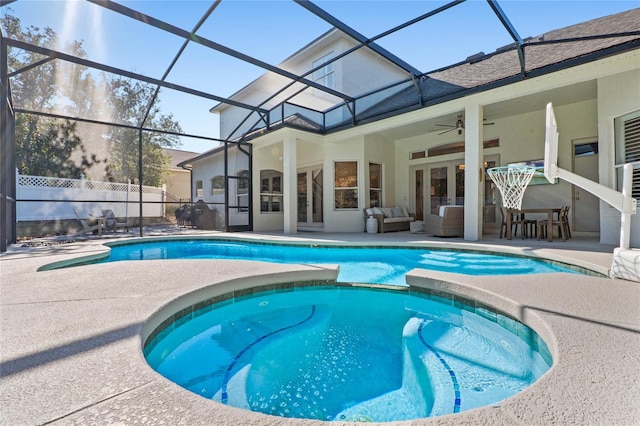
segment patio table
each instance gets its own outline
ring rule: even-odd
[[[512,222],[512,215],[516,214],[537,213],[545,213],[548,215],[547,224],[547,240],[552,243],[553,239],[553,216],[556,212],[559,215],[561,211],[561,208],[553,207],[548,208],[536,208],[514,209],[507,209],[506,225],[506,239],[511,240],[512,238],[511,226]]]

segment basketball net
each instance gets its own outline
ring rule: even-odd
[[[525,190],[536,170],[535,167],[524,166],[497,167],[486,170],[492,180],[498,188],[502,196],[503,207],[510,209],[515,209],[520,210]]]

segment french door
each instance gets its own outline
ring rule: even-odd
[[[297,175],[297,186],[298,228],[303,230],[306,228],[315,229],[323,227],[323,170],[320,166],[313,168],[298,170]]]
[[[426,210],[432,214],[437,214],[441,205],[464,205],[464,165],[459,164],[459,162],[448,162],[428,165],[427,172],[427,176],[429,196],[426,197],[427,205]]]
[[[464,205],[465,194],[464,189],[464,180],[465,166],[462,159],[446,162],[427,164],[416,167],[413,172],[415,195],[415,205],[417,220],[421,220],[422,212],[433,214],[438,214],[441,205]],[[485,161],[484,190],[484,213],[484,224],[493,223],[497,220],[495,209],[496,199],[495,188],[491,180],[486,173],[486,169],[493,167],[497,164],[496,156],[488,156]]]

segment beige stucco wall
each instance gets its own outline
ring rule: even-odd
[[[483,127],[483,140],[499,139],[500,147],[485,149],[483,153],[486,160],[497,160],[498,166],[520,161],[542,159],[544,155],[544,136],[545,110],[538,110],[495,120],[493,125]],[[448,162],[464,163],[464,153],[457,153],[422,159],[410,160],[410,153],[454,142],[462,142],[465,137],[454,132],[439,136],[437,132],[396,141],[396,169],[398,170],[396,182],[396,194],[399,199],[408,198],[411,209],[415,211],[415,202],[413,177],[416,169],[423,169],[428,183],[428,167],[433,164]],[[558,159],[559,167],[572,171],[573,140],[597,137],[597,120],[596,101],[586,101],[555,108],[556,116],[562,128],[560,133]],[[572,199],[572,185],[565,181],[561,181],[555,185],[531,185],[526,189],[523,201],[523,207],[539,207],[571,205]]]
[[[254,141],[254,187],[259,188],[259,170],[266,168],[282,170],[282,159],[270,151],[282,146],[283,132],[294,132],[296,142],[296,165],[298,169],[322,164],[324,172],[324,230],[330,232],[351,232],[361,230],[363,225],[361,209],[368,205],[368,162],[383,163],[385,206],[407,204],[411,211],[415,211],[413,174],[416,168],[423,168],[428,179],[428,165],[437,162],[453,161],[464,162],[464,152],[431,158],[409,160],[411,152],[447,143],[463,141],[468,129],[461,135],[451,132],[441,135],[436,132],[400,139],[392,139],[393,129],[465,110],[476,103],[489,110],[495,105],[522,97],[543,96],[551,91],[582,82],[597,82],[597,99],[585,100],[554,106],[560,134],[558,157],[558,166],[573,172],[573,144],[579,140],[598,138],[600,145],[600,182],[610,185],[614,176],[613,164],[614,152],[613,119],[640,108],[640,71],[638,67],[640,51],[627,54],[521,82],[386,119],[325,136],[313,135],[286,129],[272,133]],[[542,159],[544,155],[545,101],[537,99],[536,105],[525,112],[491,118],[495,125],[483,126],[480,135],[483,140],[500,139],[500,147],[483,150],[484,159],[494,160],[500,165],[527,160]],[[333,195],[334,161],[358,161],[359,209],[335,210]],[[572,205],[572,184],[562,180],[557,184],[530,186],[525,193],[523,207],[534,207]],[[619,215],[614,214],[605,204],[600,207],[601,240],[605,243],[616,243],[619,236]],[[279,215],[260,215],[258,194],[254,199],[254,230],[282,230],[282,222]],[[635,216],[632,237],[632,246],[640,246],[639,216]],[[206,186],[210,176],[205,176],[204,181]]]
[[[361,48],[334,62],[334,89],[349,96],[355,97],[371,91],[382,86],[408,77],[407,73],[383,60],[366,48]],[[356,43],[352,40],[339,37],[338,33],[334,33],[322,40],[316,45],[284,62],[280,67],[297,75],[302,75],[311,70],[314,61],[330,53],[336,56],[354,47]],[[266,73],[249,86],[234,95],[234,100],[251,105],[260,104],[281,88],[290,83],[289,79],[274,73]],[[340,102],[338,98],[320,90],[311,88],[302,92],[290,100],[294,104],[306,105],[314,110],[323,111]],[[223,106],[220,110],[220,136],[225,139],[246,116],[250,111],[236,106]],[[277,105],[302,88],[301,84],[294,85],[261,107],[269,109]],[[248,130],[259,118],[255,113],[242,127],[240,132]],[[357,105],[360,111],[372,103],[376,103],[379,99],[371,97]],[[312,120],[320,119],[309,113],[302,113]],[[342,119],[349,118],[348,111],[344,109]],[[392,93],[387,92],[379,96],[388,96]],[[313,76],[307,76],[309,80]]]
[[[224,175],[224,156],[222,152],[221,153],[204,158],[193,163],[193,177],[192,200],[195,204],[199,199],[208,203],[224,203],[225,197],[224,193],[211,194],[211,179],[216,176],[220,175]],[[229,152],[228,165],[230,174],[234,175],[241,170],[247,169],[246,156],[236,156],[235,150],[231,149]],[[230,225],[244,225],[248,223],[248,214],[244,212],[237,212],[236,209],[230,209],[229,216],[229,221]],[[216,210],[216,227],[222,226],[224,219],[224,205],[209,205],[209,208]],[[231,182],[229,186],[229,197],[232,201],[237,194],[235,182]],[[196,196],[196,182],[201,179],[203,183],[203,194],[200,198]],[[229,202],[235,204],[235,201]]]
[[[283,152],[283,146],[282,142],[276,142],[263,146],[254,146],[253,167],[253,203],[254,209],[253,226],[255,231],[281,231],[284,225],[283,212],[260,212],[260,172],[263,170],[276,170],[283,173],[283,166],[282,162]]]
[[[326,144],[324,164],[324,181],[325,195],[324,199],[325,213],[325,224],[324,229],[328,232],[351,232],[358,231],[363,229],[363,215],[361,210],[364,206],[364,200],[366,200],[366,193],[365,188],[366,176],[364,168],[365,159],[364,152],[364,136],[359,136],[346,139],[331,141]],[[335,209],[334,190],[333,192],[334,183],[335,161],[358,161],[358,198],[359,208],[353,209]]]
[[[191,195],[191,189],[190,172],[187,170],[171,170],[166,180],[166,192],[172,196],[179,199],[190,199]]]
[[[382,137],[377,135],[369,135],[366,137],[365,150],[365,161],[363,165],[365,173],[365,179],[364,183],[365,189],[365,198],[362,204],[362,208],[367,208],[370,204],[368,189],[369,183],[369,163],[373,163],[382,164],[383,186],[383,207],[390,207],[398,205],[403,205],[408,207],[408,202],[407,198],[402,196],[396,197],[395,183],[396,177],[395,153],[394,144]]]
[[[598,79],[598,135],[600,147],[600,179],[603,184],[615,187],[615,144],[614,119],[623,115],[636,111],[640,109],[640,68],[630,71]],[[607,203],[600,202],[601,232],[600,239],[602,243],[617,244],[620,238],[620,215],[618,211],[612,208]],[[640,213],[633,216],[631,222],[631,247],[640,247]],[[640,59],[637,66],[640,67]]]

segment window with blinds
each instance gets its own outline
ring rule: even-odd
[[[622,165],[629,163],[634,165],[632,184],[632,197],[640,200],[640,110],[635,112],[628,114],[615,120],[616,136],[616,164],[617,186],[618,191],[622,189]]]

